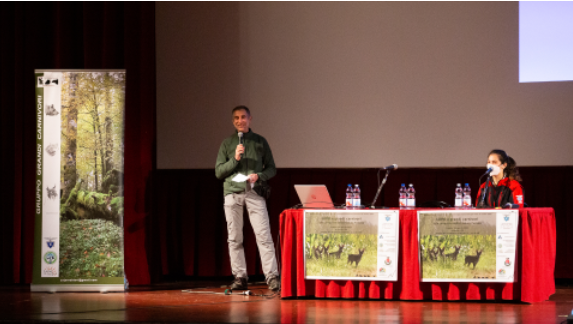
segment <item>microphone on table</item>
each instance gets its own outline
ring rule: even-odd
[[[244,144],[243,143],[243,134],[242,132],[238,132],[239,142],[240,145]],[[243,155],[243,154],[241,153],[240,155],[242,159]]]
[[[371,210],[372,209],[375,209],[375,203],[377,199],[380,194],[382,189],[385,184],[390,171],[399,169],[397,164],[395,164],[379,169],[381,170],[385,170],[387,171],[385,176],[378,189],[374,199],[370,205]]]
[[[397,164],[393,164],[393,165],[388,166],[381,169],[382,170],[396,170],[398,169],[398,165]]]
[[[479,178],[479,185],[481,188],[481,179],[485,176],[487,175],[488,177],[486,180],[486,184],[482,193],[481,197],[478,197],[478,203],[476,207],[479,208],[486,208],[485,202],[486,194],[488,190],[488,188],[487,181],[491,178],[490,173],[494,171],[494,167],[489,167],[485,173]]]

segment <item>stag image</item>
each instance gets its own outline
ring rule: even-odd
[[[443,260],[445,256],[444,257],[444,252],[446,248],[447,247],[440,248],[438,245],[437,249],[439,250],[439,255],[440,255]]]
[[[331,245],[327,246],[322,245],[323,252],[322,252],[324,256],[325,254],[328,260],[329,254],[329,252],[328,251],[330,247],[330,246]]]
[[[450,259],[453,260],[457,260],[457,257],[459,253],[461,246],[454,246],[455,251],[453,253],[445,254],[445,257]]]
[[[365,248],[361,249],[359,249],[359,254],[349,254],[348,256],[348,260],[347,264],[348,264],[352,265],[353,261],[355,263],[355,267],[357,267],[362,258],[363,254],[364,254]]]
[[[315,259],[319,259],[322,258],[323,248],[323,246],[319,246],[317,247],[313,247],[313,251]]]
[[[429,259],[433,261],[437,260],[438,251],[437,248],[435,248],[428,250],[429,258]]]
[[[330,256],[334,256],[336,259],[340,259],[341,254],[345,246],[345,244],[339,244],[338,247],[339,248],[338,251],[334,252],[329,252],[328,254],[329,258]]]
[[[465,265],[468,265],[473,264],[473,268],[475,271],[475,268],[478,262],[483,251],[483,249],[481,250],[477,250],[477,255],[473,256],[469,256],[469,255],[465,257]]]

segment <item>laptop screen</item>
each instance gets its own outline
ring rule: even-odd
[[[334,208],[334,205],[329,194],[327,189],[325,185],[294,185],[295,189],[304,208]]]

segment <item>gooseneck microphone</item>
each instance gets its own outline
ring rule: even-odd
[[[492,172],[494,168],[492,167],[490,167],[482,176],[482,177],[486,175],[488,175]]]
[[[378,198],[380,194],[382,189],[386,182],[389,174],[392,170],[396,170],[398,169],[398,165],[396,164],[395,164],[379,169],[382,170],[386,170],[386,174],[378,189],[374,198],[374,199],[370,205],[371,210],[372,209],[375,209],[375,203]],[[379,176],[379,172],[381,171],[378,171],[378,176]],[[379,181],[379,177],[378,178]]]
[[[478,188],[480,188],[482,183],[481,184],[481,180],[484,176],[488,175],[487,176],[484,188],[480,197],[478,197],[478,203],[476,207],[479,208],[487,208],[486,203],[485,205],[486,194],[489,188],[488,187],[488,182],[490,181],[491,177],[490,173],[494,170],[494,166],[487,169],[487,170],[479,179],[479,183]]]

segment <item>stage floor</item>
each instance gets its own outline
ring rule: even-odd
[[[126,293],[31,293],[28,286],[0,286],[0,323],[37,323],[41,322],[58,323],[217,323],[305,323],[309,322],[360,323],[378,322],[385,323],[564,323],[573,308],[573,286],[560,286],[549,301],[531,304],[503,302],[431,302],[409,301],[378,301],[314,299],[291,299],[281,300],[279,296],[272,298],[232,294],[190,293],[183,290],[224,293],[223,282],[187,282],[141,287],[132,287]],[[264,283],[250,284],[251,292],[259,294],[271,294]]]

